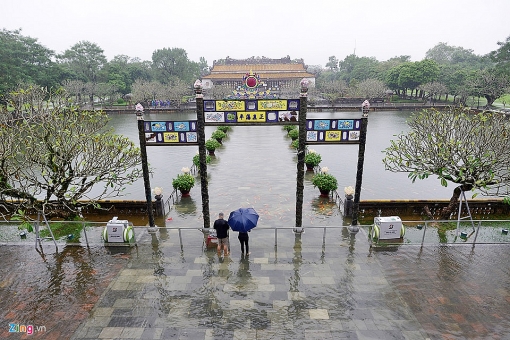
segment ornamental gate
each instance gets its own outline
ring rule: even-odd
[[[251,72],[246,74],[242,91],[234,91],[232,96],[224,100],[204,100],[200,81],[195,82],[194,87],[196,96],[197,120],[181,121],[143,121],[143,108],[140,103],[136,106],[144,182],[149,219],[149,229],[155,228],[146,149],[147,146],[176,146],[199,145],[199,170],[201,183],[202,211],[204,219],[204,228],[208,228],[210,224],[209,201],[204,127],[221,125],[236,126],[258,125],[262,126],[273,125],[297,125],[299,129],[297,156],[298,156],[296,186],[296,219],[295,228],[302,231],[302,216],[304,181],[304,158],[307,144],[360,144],[359,151],[352,224],[356,226],[363,167],[369,105],[367,100],[363,104],[363,115],[361,119],[306,119],[308,82],[305,78],[301,83],[300,97],[296,99],[279,99],[269,90],[260,91],[260,78]]]

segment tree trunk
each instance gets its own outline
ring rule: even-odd
[[[439,220],[449,220],[452,213],[458,207],[459,203],[459,199],[462,192],[470,191],[474,187],[470,184],[463,184],[456,187],[453,191],[453,193],[447,206],[441,209],[439,216]],[[428,206],[424,206],[424,212],[428,219],[433,220],[434,218]]]
[[[496,96],[490,95],[486,95],[484,96],[487,101],[487,105],[485,106],[489,107],[492,106],[496,98],[494,97]]]

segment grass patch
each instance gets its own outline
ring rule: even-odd
[[[82,222],[61,222],[63,223],[57,222],[59,223],[48,223],[56,239],[60,239],[72,235],[72,237],[69,237],[71,242],[78,242],[81,235],[81,231],[83,228]],[[40,229],[40,237],[52,237],[48,229]]]

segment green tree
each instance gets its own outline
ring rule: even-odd
[[[487,101],[486,107],[491,107],[494,101],[500,97],[508,91],[508,87],[510,84],[509,78],[507,76],[499,74],[495,69],[484,69],[486,70],[477,71],[475,75],[471,80],[469,85],[472,90],[476,95],[484,97]]]
[[[510,76],[510,36],[508,36],[505,41],[501,42],[496,42],[500,47],[496,50],[489,53],[490,59],[496,63],[496,69],[501,73]]]
[[[76,78],[85,82],[99,82],[98,76],[102,68],[107,62],[104,52],[97,44],[87,41],[80,41],[62,54],[57,56],[58,60],[69,69],[68,70],[74,74]]]
[[[11,31],[4,29],[0,32],[0,93],[5,93],[9,90],[13,89],[21,83],[28,83],[48,87],[57,86],[60,81],[60,77],[64,74],[63,70],[55,63],[52,60],[55,52],[38,43],[36,39],[21,35],[21,29]]]
[[[407,63],[401,65],[399,69],[398,83],[400,88],[405,89],[411,90],[411,96],[414,90],[416,90],[419,85],[427,83],[436,80],[439,74],[439,67],[435,61],[425,59],[425,60],[419,62]],[[417,98],[417,92],[416,95]]]
[[[434,61],[439,64],[460,64],[466,67],[477,67],[480,62],[481,64],[481,57],[474,54],[472,50],[454,46],[449,46],[447,43],[441,42],[426,52],[425,59],[435,60]]]
[[[453,211],[457,207],[461,193],[477,189],[484,195],[507,196],[510,180],[510,124],[504,115],[487,112],[474,115],[464,108],[452,108],[441,111],[432,109],[424,110],[413,115],[409,121],[410,131],[406,134],[399,134],[396,140],[392,140],[390,147],[386,148],[384,162],[386,170],[394,172],[405,172],[413,182],[417,179],[424,179],[435,174],[443,186],[447,186],[448,182],[459,184],[454,190],[448,206],[441,213],[440,219],[448,219]]]
[[[329,59],[328,63],[326,63],[326,67],[329,68],[330,71],[338,71],[338,59],[334,56],[330,56]]]
[[[126,137],[114,134],[112,129],[107,129],[108,117],[105,113],[97,111],[82,111],[71,105],[68,98],[62,90],[48,92],[38,86],[11,92],[8,97],[9,110],[4,106],[0,107],[0,140],[0,199],[11,202],[11,212],[28,209],[35,209],[44,213],[48,216],[71,218],[77,215],[80,207],[96,204],[101,199],[121,196],[125,185],[129,184],[140,177],[140,152],[133,142]]]
[[[343,60],[339,62],[339,71],[343,80],[350,86],[350,83],[353,79],[359,82],[368,79],[377,79],[383,77],[379,75],[378,66],[377,68],[379,62],[374,58],[364,57],[359,57],[353,54],[351,54]]]
[[[187,83],[192,84],[200,75],[201,71],[198,63],[190,61],[185,50],[181,48],[162,48],[164,49],[159,49],[153,52],[152,59],[152,67],[155,75],[155,79],[159,80],[162,84],[168,84],[179,79]]]

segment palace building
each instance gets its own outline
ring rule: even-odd
[[[218,61],[214,61],[211,69],[210,74],[202,77],[202,85],[204,89],[209,89],[216,85],[225,85],[234,90],[243,86],[243,77],[247,74],[257,74],[263,87],[275,91],[285,91],[285,89],[299,89],[301,80],[305,77],[309,82],[310,86],[315,86],[315,76],[306,71],[306,67],[302,59],[296,60],[292,60],[289,56],[279,59],[271,59],[263,57],[253,57],[246,59],[232,59],[229,57]]]

